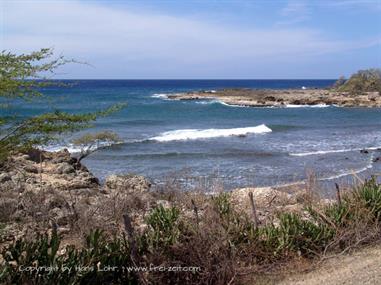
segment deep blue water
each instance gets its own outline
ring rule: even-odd
[[[158,182],[175,175],[189,178],[193,182],[192,177],[218,177],[218,181],[228,188],[239,186],[260,185],[271,185],[296,181],[304,179],[308,171],[313,170],[319,178],[329,182],[332,178],[342,176],[341,179],[349,179],[345,174],[357,171],[361,176],[380,170],[379,163],[373,163],[372,159],[381,155],[380,151],[371,151],[367,154],[360,153],[359,149],[381,147],[381,109],[327,107],[323,108],[256,108],[227,106],[214,101],[169,101],[159,95],[196,90],[210,90],[235,87],[256,88],[300,88],[327,87],[333,84],[334,80],[78,80],[65,82],[74,83],[71,87],[52,87],[42,90],[48,98],[48,103],[20,103],[14,111],[25,116],[56,109],[74,112],[87,112],[102,109],[119,102],[128,102],[128,107],[119,112],[98,120],[93,128],[86,131],[112,130],[119,134],[124,143],[101,149],[85,160],[85,164],[97,175],[103,177],[112,173],[136,173],[146,175]],[[266,133],[251,133],[246,136],[217,136],[210,138],[202,138],[212,133],[225,134],[234,133],[235,129],[259,126],[263,124],[273,131]],[[61,146],[70,144],[70,137],[66,137]],[[199,139],[183,139],[195,137]]]

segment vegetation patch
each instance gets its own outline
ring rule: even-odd
[[[82,247],[60,246],[61,238],[55,228],[34,240],[18,239],[3,249],[0,281],[6,283],[29,284],[102,284],[106,283],[111,284],[176,284],[182,282],[186,284],[217,284],[238,283],[248,270],[259,275],[270,268],[276,268],[297,257],[310,261],[317,260],[328,255],[346,251],[353,247],[380,241],[381,233],[380,229],[381,185],[373,178],[340,197],[339,201],[326,204],[308,202],[301,213],[280,212],[277,219],[258,225],[236,205],[232,204],[230,194],[224,193],[215,196],[203,198],[205,205],[195,205],[203,210],[202,215],[195,209],[190,213],[175,206],[166,207],[160,204],[153,208],[145,220],[146,227],[138,232],[129,221],[128,214],[125,215],[125,233],[109,236],[104,231],[97,229],[93,230],[88,234]]]

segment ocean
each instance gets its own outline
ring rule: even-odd
[[[381,162],[372,162],[376,157],[381,156],[381,151],[376,149],[381,148],[381,109],[349,108],[326,106],[275,108],[262,108],[227,106],[216,100],[186,101],[175,101],[166,99],[168,94],[197,90],[214,90],[224,88],[303,88],[327,87],[333,84],[335,80],[74,80],[63,82],[70,83],[71,87],[49,87],[42,90],[47,98],[33,102],[19,102],[13,111],[23,117],[57,109],[72,112],[90,112],[104,108],[119,102],[127,102],[128,106],[123,110],[96,121],[93,127],[82,132],[95,132],[103,130],[112,130],[122,138],[122,143],[102,148],[84,160],[85,165],[96,175],[103,179],[108,175],[116,173],[133,173],[147,176],[155,183],[159,184],[174,178],[192,187],[198,183],[217,183],[228,190],[236,187],[255,186],[266,186],[292,183],[306,179],[308,173],[313,173],[321,183],[339,181],[343,183],[353,180],[353,172],[362,178],[381,171]],[[71,139],[79,134],[74,134],[63,138],[57,144],[44,147],[51,150],[55,150],[65,147],[74,152],[78,150],[71,145]],[[359,151],[363,149],[371,149],[366,153]]]

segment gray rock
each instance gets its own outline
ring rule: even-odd
[[[56,172],[56,173],[61,174],[67,174],[74,173],[75,171],[74,167],[71,165],[67,163],[62,163],[61,165],[57,167]]]
[[[20,157],[25,160],[30,160],[30,156],[27,154],[25,154]]]
[[[0,183],[5,183],[3,182],[9,181],[11,180],[11,176],[7,173],[1,173],[0,176]]]
[[[17,183],[20,182],[25,182],[26,178],[25,175],[24,175],[21,173],[17,173],[11,177],[12,181]]]
[[[37,174],[39,173],[39,171],[37,167],[32,165],[26,165],[22,168],[27,172]]]
[[[1,212],[0,222],[2,222],[9,221],[11,217],[10,217],[17,209],[18,202],[17,199],[9,198],[3,198],[0,202],[0,214]]]
[[[112,175],[106,178],[106,180],[105,184],[108,189],[113,190],[119,190],[133,192],[144,192],[149,190],[151,186],[151,184],[144,176],[136,175],[128,174],[130,175]]]

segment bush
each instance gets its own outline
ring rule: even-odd
[[[5,261],[0,270],[0,282],[10,284],[103,284],[138,283],[138,279],[134,272],[120,269],[133,265],[130,259],[130,253],[128,244],[124,237],[106,241],[104,233],[96,229],[86,238],[87,242],[85,247],[79,250],[70,246],[66,247],[64,254],[59,255],[58,251],[60,244],[60,238],[54,230],[50,238],[48,235],[39,236],[35,241],[18,240],[1,253]],[[102,271],[104,265],[117,268],[117,270]],[[41,270],[26,270],[35,268]]]
[[[146,221],[149,227],[149,228],[145,235],[146,241],[148,245],[154,248],[159,247],[164,247],[169,246],[175,243],[178,239],[180,234],[179,221],[179,217],[180,211],[176,207],[172,207],[167,209],[160,205],[154,209],[147,218]]]
[[[289,251],[297,252],[304,255],[310,255],[320,251],[326,246],[328,242],[333,236],[333,230],[325,224],[314,223],[307,220],[303,220],[299,215],[288,213],[282,213],[279,218],[279,226],[270,225],[261,229],[261,237],[267,248],[273,250],[274,254],[286,253]]]
[[[364,185],[354,191],[354,196],[357,200],[362,201],[367,209],[371,212],[373,216],[376,220],[381,221],[381,185],[377,183],[376,178],[377,177],[373,177],[369,180],[365,181]]]
[[[136,284],[140,283],[165,284],[227,284],[246,270],[258,272],[267,268],[277,268],[285,261],[297,256],[308,259],[331,252],[344,251],[351,247],[380,240],[381,185],[373,178],[343,196],[341,202],[320,206],[310,204],[303,214],[283,212],[279,214],[277,223],[266,224],[255,228],[251,220],[242,212],[232,205],[229,194],[223,193],[207,200],[198,219],[192,219],[175,207],[166,208],[161,205],[153,209],[146,219],[147,227],[141,234],[130,234],[129,238],[137,242],[138,248],[123,235],[109,238],[100,230],[91,231],[87,237],[83,248],[79,249],[70,246],[60,249],[60,238],[54,230],[51,235],[43,235],[32,241],[22,239],[16,241],[2,251],[3,263],[0,268],[0,283],[29,284]],[[147,263],[168,268],[169,266],[199,267],[199,270],[181,271],[147,271]],[[61,270],[37,272],[19,271],[20,266],[32,266],[66,268],[72,268],[71,272]],[[119,269],[137,267],[145,268],[140,272]],[[115,267],[117,270],[101,271],[101,266]],[[78,268],[91,268],[82,272]]]
[[[352,94],[360,94],[364,92],[379,92],[381,95],[381,69],[369,69],[365,70],[361,70],[354,74],[345,82],[342,77],[335,83],[334,87],[339,91],[345,92],[349,92]]]

